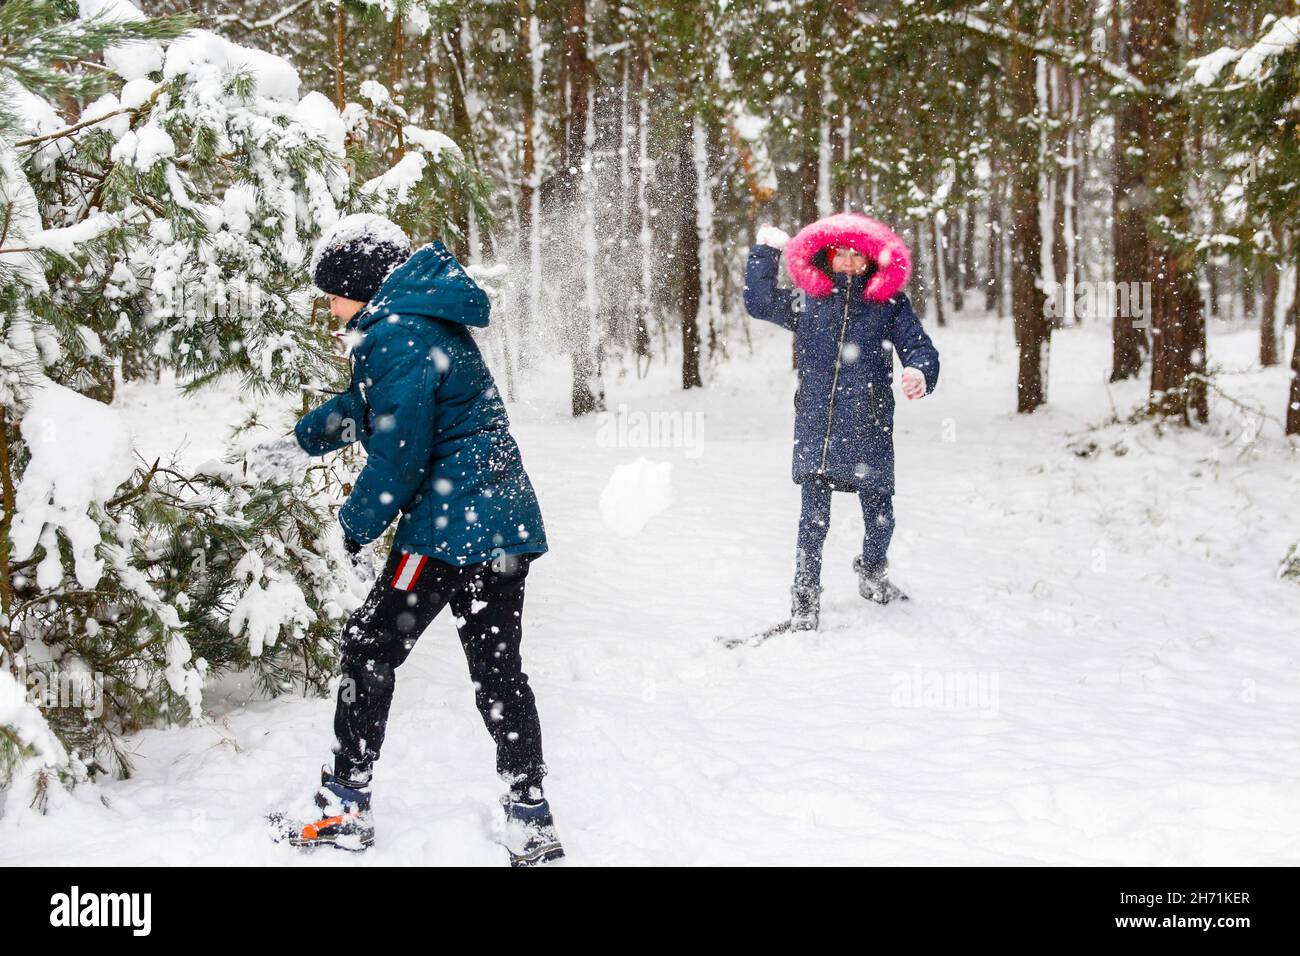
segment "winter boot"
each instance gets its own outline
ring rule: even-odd
[[[791,590],[791,610],[790,629],[794,631],[817,630],[819,623],[819,600],[822,589],[819,585],[795,585]]]
[[[565,854],[557,835],[548,802],[544,798],[534,802],[526,802],[505,794],[501,800],[505,814],[505,824],[502,842],[509,851],[511,867],[528,867],[548,864],[562,859]]]
[[[278,842],[285,840],[292,846],[303,848],[329,846],[354,852],[366,850],[375,841],[370,786],[358,786],[342,780],[326,768],[322,768],[321,785],[314,795],[315,806],[319,812],[298,812],[288,811],[273,813],[268,819],[274,839]]]
[[[888,564],[871,569],[865,567],[862,556],[858,555],[854,558],[853,567],[858,576],[860,595],[865,599],[883,605],[887,604],[894,600],[909,600],[908,596],[888,579]]]

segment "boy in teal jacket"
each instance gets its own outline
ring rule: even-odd
[[[332,315],[345,320],[352,346],[350,387],[299,420],[293,437],[260,449],[265,471],[361,442],[367,459],[339,516],[347,548],[355,559],[397,519],[393,550],[366,600],[345,625],[340,692],[336,706],[334,767],[323,771],[315,821],[277,814],[277,832],[296,845],[363,849],[374,841],[369,782],[382,745],[397,669],[441,608],[451,605],[469,665],[479,711],[497,746],[497,769],[506,782],[506,841],[516,866],[543,862],[563,856],[541,785],[545,773],[535,701],[520,659],[524,584],[530,561],[548,550],[540,510],[496,386],[468,328],[488,326],[489,300],[452,254],[438,241],[413,253],[395,223],[366,214],[347,217],[322,238],[313,261],[313,281],[329,296]]]

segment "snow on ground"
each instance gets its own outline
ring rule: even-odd
[[[930,864],[1293,864],[1300,862],[1299,587],[1274,579],[1277,562],[1300,535],[1300,467],[1278,424],[1287,372],[1254,368],[1256,332],[1215,327],[1210,358],[1224,366],[1223,388],[1274,416],[1265,421],[1216,397],[1213,428],[1157,438],[1148,426],[1091,428],[1141,400],[1143,383],[1103,384],[1110,343],[1103,327],[1065,330],[1054,339],[1049,407],[1029,418],[1014,415],[1014,351],[1008,322],[966,319],[933,331],[944,358],[940,391],[921,402],[899,402],[896,578],[914,595],[911,604],[869,608],[857,597],[850,565],[862,531],[854,497],[837,495],[827,554],[822,634],[778,637],[763,647],[727,652],[713,641],[784,617],[799,497],[789,479],[792,379],[784,332],[755,328],[756,353],[717,372],[707,390],[675,392],[672,367],[658,365],[647,381],[610,380],[610,408],[627,405],[623,421],[567,419],[563,379],[536,373],[511,413],[545,512],[552,550],[530,573],[525,660],[539,699],[551,776],[547,787],[571,861],[577,864]],[[234,676],[209,689],[207,725],[140,733],[129,740],[136,776],[72,793],[47,817],[11,812],[0,822],[0,862],[11,864],[504,864],[490,837],[499,785],[450,619],[432,625],[402,670],[377,784],[378,846],[363,858],[329,852],[309,858],[266,842],[260,820],[266,809],[310,790],[329,746],[332,702],[315,699],[254,700],[250,686]],[[216,393],[183,403],[165,387],[132,387],[122,404],[152,449],[202,460],[220,450],[220,422],[235,422],[247,407]],[[628,501],[638,482],[663,499],[625,522],[610,519],[608,501]],[[684,426],[677,448],[647,447],[637,441],[653,426]]]

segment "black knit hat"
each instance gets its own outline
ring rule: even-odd
[[[391,272],[411,255],[409,240],[398,226],[386,218],[371,214],[354,214],[344,218],[322,236],[317,245],[311,264],[314,284],[324,292],[363,302],[371,300]]]

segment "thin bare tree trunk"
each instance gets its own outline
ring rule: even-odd
[[[335,12],[335,33],[334,37],[335,45],[335,106],[341,113],[346,105],[344,57],[346,46],[346,13],[343,4],[339,3]]]
[[[1264,260],[1262,267],[1263,302],[1260,314],[1260,365],[1266,367],[1270,367],[1279,363],[1280,359],[1276,328],[1276,312],[1280,283],[1280,274],[1276,263]]]
[[[589,31],[586,0],[568,0],[564,47],[564,61],[568,87],[567,129],[561,166],[564,210],[583,219],[585,238],[588,232],[583,191],[583,173],[589,148],[591,119],[590,110],[594,68],[588,54]],[[570,344],[572,378],[571,408],[574,418],[600,410],[603,404],[598,347],[593,332],[597,317],[591,313],[591,295],[589,289],[583,297]],[[583,248],[584,264],[594,252],[589,248]]]
[[[911,297],[916,314],[924,321],[927,317],[930,292],[926,257],[928,221],[923,219],[913,221],[909,227],[909,238],[913,255],[913,281]]]
[[[1003,288],[1004,226],[1002,219],[1002,182],[996,165],[994,165],[993,180],[990,188],[989,197],[986,249],[988,277],[985,294],[985,310],[1000,314],[1003,310],[1004,300]]]
[[[1300,435],[1300,256],[1295,264],[1295,290],[1291,308],[1295,333],[1291,361],[1291,377],[1286,419],[1286,435]]]
[[[636,244],[640,254],[640,271],[637,284],[636,353],[639,359],[644,358],[647,373],[651,356],[651,336],[650,331],[652,275],[654,248],[646,180],[649,161],[650,98],[648,90],[649,53],[643,37],[638,47],[636,64],[637,80],[637,162],[635,166],[636,209],[635,226],[637,231]],[[638,360],[638,375],[643,374]]]
[[[403,17],[394,15],[390,30],[390,62],[389,85],[395,97],[399,95],[399,86],[402,78],[403,70],[404,37],[403,30]]]
[[[1150,194],[1143,186],[1142,159],[1150,124],[1148,103],[1142,98],[1131,96],[1120,101],[1115,112],[1116,144],[1115,182],[1112,197],[1112,220],[1113,282],[1126,286],[1148,280],[1152,253],[1147,230],[1147,218],[1154,214]],[[1116,296],[1112,306],[1112,382],[1137,377],[1141,370],[1143,353],[1146,346],[1146,329],[1141,317],[1121,308],[1124,297]],[[1138,67],[1136,51],[1130,42],[1125,48],[1123,61],[1131,70]],[[1114,35],[1121,40],[1121,32],[1116,28]],[[1151,303],[1148,299],[1148,320]]]
[[[684,119],[678,152],[678,163],[682,208],[678,226],[679,232],[678,261],[681,272],[679,304],[682,332],[682,388],[689,389],[702,386],[700,355],[701,341],[698,322],[701,300],[700,239],[697,226],[698,214],[698,187],[692,131],[692,124]]]
[[[517,255],[526,264],[522,271],[522,287],[517,297],[519,319],[518,326],[522,337],[530,334],[540,300],[540,196],[536,163],[536,143],[537,131],[536,98],[541,76],[540,50],[536,49],[538,26],[533,7],[533,0],[518,0],[519,20],[516,55],[521,68],[527,71],[530,81],[521,85],[521,100],[523,119],[523,153],[520,179],[519,228]],[[527,364],[529,349],[520,349],[520,364]]]
[[[816,31],[808,41],[808,48],[803,59],[804,85],[800,137],[801,149],[799,207],[800,225],[811,223],[819,217],[819,180],[824,104],[823,100],[824,76],[819,57],[821,24],[819,20]]]
[[[1033,126],[1021,123],[1012,141],[1010,181],[1011,251],[1011,305],[1016,342],[1019,350],[1017,412],[1030,413],[1046,402],[1046,373],[1051,326],[1046,314],[1046,296],[1039,283],[1043,268],[1040,196],[1041,136]],[[1016,48],[1009,52],[1007,92],[1013,119],[1037,117],[1037,67],[1034,55]],[[1019,27],[1020,13],[1013,11],[1012,21]]]
[[[933,279],[934,297],[936,308],[936,321],[939,326],[946,326],[945,302],[946,278],[946,267],[944,251],[942,246],[941,231],[936,219],[931,218],[930,223],[930,229],[932,242],[934,273]]]
[[[14,485],[10,447],[10,427],[6,407],[0,405],[0,504],[3,508],[3,513],[0,517],[0,613],[4,614],[0,625],[0,645],[6,653],[8,667],[15,673],[17,668],[16,653],[18,648],[11,632],[11,614],[14,596],[10,562],[10,530],[14,513]]]

